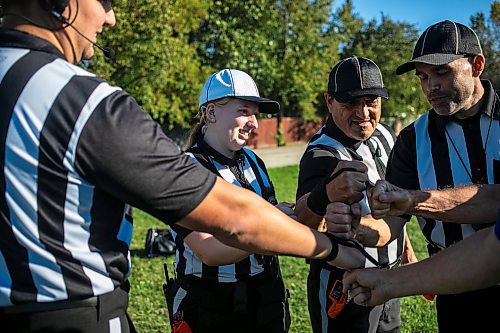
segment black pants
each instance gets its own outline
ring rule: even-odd
[[[5,332],[44,332],[93,333],[124,332],[124,333],[135,332],[135,329],[126,312],[128,303],[128,286],[124,288],[118,288],[112,292],[89,300],[81,301],[62,301],[49,304],[45,304],[38,303],[34,305],[16,306],[9,308],[0,308],[0,331]],[[31,311],[34,309],[38,311]]]
[[[498,326],[498,301],[500,298],[500,286],[494,286],[494,287],[466,293],[449,295],[438,295],[436,299],[436,305],[439,333],[457,332],[490,332],[495,331]]]
[[[371,307],[360,306],[351,301],[347,303],[343,309],[336,317],[332,318],[328,317],[328,310],[332,303],[328,296],[336,280],[341,280],[345,271],[331,266],[326,266],[321,262],[311,261],[310,270],[307,281],[308,307],[313,333],[327,333],[331,332],[340,333],[347,333],[400,332],[401,321],[400,318],[400,303],[399,299],[390,300],[382,305]]]
[[[192,277],[180,281],[176,280],[169,293],[168,301],[172,328],[172,332],[182,332],[182,328],[188,327],[195,333],[216,332],[239,332],[243,333],[258,332],[281,333],[288,332],[290,324],[290,317],[288,305],[288,293],[281,278],[270,280],[250,280],[245,283],[223,283],[211,282]]]

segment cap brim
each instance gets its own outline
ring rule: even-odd
[[[234,96],[234,98],[250,101],[255,102],[259,104],[259,113],[275,114],[279,112],[280,108],[280,104],[276,101],[275,101],[265,98],[254,96]]]
[[[371,89],[366,89],[352,90],[350,91],[333,93],[334,99],[341,103],[344,103],[362,96],[375,95],[383,98],[388,99],[388,92],[386,88],[369,88]]]
[[[447,64],[453,61],[467,56],[468,55],[456,54],[444,54],[439,53],[435,54],[429,54],[418,57],[410,61],[403,64],[396,69],[396,75],[400,75],[415,69],[415,64],[420,63],[438,66]]]

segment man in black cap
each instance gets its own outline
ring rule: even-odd
[[[377,65],[369,59],[354,56],[340,61],[330,72],[328,90],[324,97],[330,115],[325,125],[310,141],[300,163],[297,197],[297,213],[299,221],[313,228],[324,229],[323,218],[326,212],[326,206],[329,202],[340,201],[346,202],[342,197],[348,195],[353,189],[364,190],[365,183],[360,184],[356,174],[342,173],[338,177],[352,178],[352,187],[334,187],[329,195],[325,198],[323,189],[338,165],[344,161],[362,161],[367,167],[368,180],[374,182],[385,177],[385,166],[395,139],[394,132],[387,126],[380,123],[382,98],[388,98],[388,92],[384,86],[381,73]],[[347,301],[347,295],[342,293],[341,281],[345,270],[330,265],[322,260],[311,260],[308,281],[308,305],[313,332],[390,332],[399,331],[400,324],[399,299],[391,300],[385,304],[369,308]],[[405,236],[405,232],[401,231],[397,239],[383,247],[366,249],[369,255],[376,259],[373,263],[366,259],[366,267],[382,266],[391,267],[399,264],[403,252],[412,261],[416,261],[410,244]],[[360,202],[362,218],[356,229],[336,234],[341,237],[362,239],[364,227],[377,222],[370,213],[365,195]],[[389,237],[391,233],[384,233]]]
[[[397,68],[396,73],[402,74],[414,69],[421,82],[421,87],[432,108],[401,132],[393,150],[387,168],[386,180],[402,189],[413,190],[432,190],[450,188],[475,188],[478,193],[485,184],[500,184],[500,129],[499,125],[500,105],[499,95],[489,81],[479,79],[486,65],[478,37],[473,30],[462,24],[446,20],[430,26],[420,37],[415,47],[412,60]],[[500,209],[496,194],[483,202],[485,209],[462,210],[462,214],[450,217],[438,211],[447,211],[459,206],[468,205],[470,200],[457,191],[445,198],[443,205],[434,209],[424,201],[414,201],[410,213],[416,215],[423,233],[428,243],[429,255],[434,254],[474,234],[479,230],[491,226],[495,220],[492,213],[488,219],[483,217],[482,210]],[[493,287],[473,292],[450,295],[438,295],[436,301],[438,325],[440,332],[485,331],[497,326],[497,308],[489,306],[487,299],[497,300],[500,296],[500,286]],[[408,220],[408,216],[392,220],[391,228],[396,231]],[[378,234],[365,235],[365,245],[379,242]],[[498,193],[498,187],[494,186],[494,190]]]

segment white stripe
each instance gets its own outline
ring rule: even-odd
[[[456,47],[455,54],[458,54],[458,48],[459,40],[459,36],[458,29],[455,23],[456,22],[450,21],[454,26],[456,34],[456,41],[455,39]]]
[[[109,333],[121,333],[121,321],[119,317],[114,318],[109,320]]]
[[[333,148],[339,153],[341,161],[342,160],[350,161],[353,159],[352,158],[349,153],[346,149],[341,143],[334,139],[328,136],[323,134],[319,138],[312,142],[310,142],[308,146],[318,145],[319,144],[329,146]]]
[[[29,50],[13,48],[3,48],[3,46],[0,50],[0,84],[3,80],[5,75],[12,66],[21,58],[27,54]]]
[[[89,97],[86,103],[83,107],[81,112],[75,124],[68,146],[63,163],[66,168],[72,173],[76,173],[74,166],[76,155],[76,150],[77,144],[83,129],[92,114],[97,106],[102,100],[110,95],[114,92],[120,90],[119,88],[110,86],[109,84],[105,82],[96,87],[96,88]]]
[[[428,119],[429,113],[427,112],[414,122],[416,141],[417,163],[417,167],[420,186],[422,190],[431,189],[437,189],[437,183],[433,161],[433,157],[429,155],[432,150],[430,139],[427,132],[428,128]]]
[[[24,88],[14,108],[12,117],[7,133],[5,159],[6,194],[7,204],[11,213],[11,222],[14,234],[20,244],[28,249],[29,263],[34,282],[38,290],[37,301],[53,301],[67,298],[64,281],[60,269],[53,255],[46,250],[39,240],[37,220],[37,186],[38,150],[40,133],[51,106],[59,93],[66,85],[72,77],[63,65],[66,61],[58,59],[41,68],[33,75]],[[31,94],[36,90],[38,94]],[[47,77],[51,78],[48,82]]]
[[[484,113],[481,117],[480,122],[481,132],[483,147],[485,147],[487,175],[488,177],[488,183],[493,184],[494,180],[493,160],[500,161],[500,125],[499,120],[494,120],[486,115]],[[489,141],[486,143],[487,136]],[[490,131],[489,136],[488,135],[488,130]]]
[[[64,210],[65,211],[64,232],[64,248],[71,252],[72,256],[81,262],[84,272],[91,282],[94,295],[99,295],[114,290],[113,281],[109,278],[105,263],[102,257],[99,253],[91,251],[89,247],[91,220],[91,213],[90,213],[94,187],[87,182],[80,179],[76,179],[70,175],[68,179],[67,193]]]
[[[270,187],[270,182],[267,176],[260,166],[258,162],[257,163],[257,158],[255,153],[249,149],[245,148],[243,148],[244,150],[253,161],[257,167],[263,181],[265,187]]]
[[[188,292],[181,287],[180,287],[177,292],[174,298],[173,303],[173,309],[172,313],[175,314],[177,313],[181,302],[186,297],[187,293]]]
[[[1,251],[0,252],[0,271],[2,274],[0,277],[0,306],[7,306],[12,305],[10,298],[11,292],[12,280],[7,266],[5,260]]]
[[[432,26],[430,27],[425,30],[424,37],[421,50],[420,55],[421,56],[422,56],[424,51],[426,39],[426,37],[428,33],[428,32],[432,27]]]
[[[446,124],[446,130],[448,134],[446,137],[448,146],[449,158],[453,179],[453,183],[454,187],[470,184],[472,182],[469,176],[471,173],[470,161],[468,156],[466,143],[462,127],[455,122],[451,121]],[[455,147],[459,152],[455,151]]]
[[[342,64],[350,58],[348,58],[343,60],[342,60],[338,66],[335,72],[334,79],[334,92],[337,92],[338,91],[337,78],[337,74]]]
[[[359,76],[361,87],[361,89],[364,89],[363,80],[361,69],[358,58],[356,57],[352,57],[355,59],[358,69]]]
[[[328,284],[327,286],[330,276],[331,272],[325,269],[321,269],[320,273],[319,297],[318,297],[320,304],[321,310],[322,332],[327,333],[328,331],[328,322],[329,318],[327,314],[328,310],[326,306],[327,302],[327,296],[328,290],[327,291]]]
[[[112,279],[109,277],[104,260],[98,252],[92,252],[88,245],[90,237],[91,214],[90,213],[94,187],[77,174],[75,167],[76,150],[80,136],[85,125],[99,103],[119,88],[109,86],[107,83],[101,83],[91,94],[82,109],[76,122],[69,141],[68,147],[63,160],[63,164],[68,171],[68,184],[66,192],[64,229],[65,234],[64,247],[71,253],[74,258],[79,260],[82,264],[83,270],[91,282],[93,291],[95,295],[99,295],[112,291],[114,287]],[[131,233],[132,229],[129,222],[125,220],[125,223],[122,221],[118,238],[130,244]],[[90,205],[83,205],[86,203]]]
[[[386,127],[380,124],[378,124],[376,128],[384,137],[388,143],[391,148],[392,149],[395,143],[393,135],[392,135]],[[386,152],[389,153],[391,152]]]

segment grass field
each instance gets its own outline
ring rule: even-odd
[[[144,243],[147,229],[151,227],[165,227],[162,223],[142,212],[135,210],[134,235],[131,246],[132,262],[132,275],[130,279],[132,286],[129,312],[139,332],[169,332],[168,318],[165,303],[161,289],[164,279],[162,265],[167,262],[171,273],[175,257],[145,258]],[[281,257],[280,260],[285,283],[291,294],[290,303],[292,320],[291,333],[304,333],[311,332],[307,308],[306,281],[308,267],[303,259]],[[426,301],[421,295],[417,297],[409,297],[402,299],[402,332],[409,333],[416,333],[437,332],[434,306],[433,302]],[[298,170],[297,166],[269,169],[270,176],[275,186],[278,200],[294,202]],[[425,242],[416,222],[412,221],[408,225],[408,230],[412,243],[417,255],[420,259],[427,257]]]

